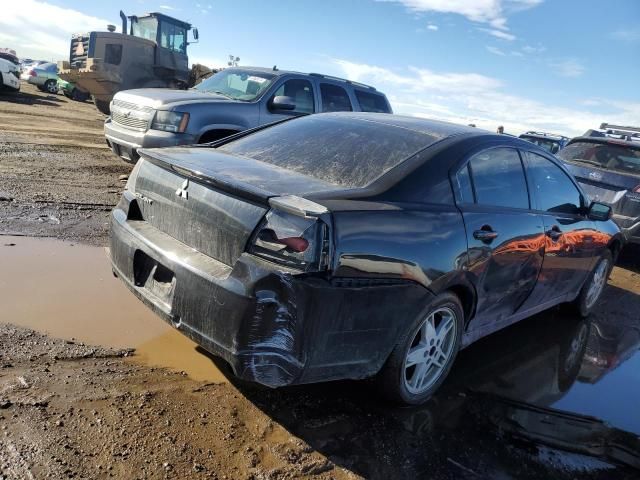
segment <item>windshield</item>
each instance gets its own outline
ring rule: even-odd
[[[132,20],[132,34],[137,37],[144,38],[149,40],[156,41],[157,37],[158,20],[154,17],[148,17],[144,18],[138,18],[136,22]]]
[[[559,148],[559,142],[550,139],[526,136],[522,135],[521,138],[535,144],[548,151],[555,154],[556,150],[553,147]]]
[[[567,146],[559,153],[559,157],[566,161],[589,163],[600,168],[628,173],[636,174],[640,173],[640,146],[617,145],[608,143],[582,142],[576,142]]]
[[[206,79],[195,87],[196,90],[204,92],[221,94],[231,99],[245,101],[252,101],[261,95],[269,86],[275,76],[271,74],[267,73],[249,71],[229,70],[224,70]]]

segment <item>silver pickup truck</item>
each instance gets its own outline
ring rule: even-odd
[[[308,74],[272,69],[248,67],[234,67],[221,71],[190,90],[178,90],[151,88],[122,91],[116,94],[111,104],[111,116],[106,121],[104,127],[107,143],[116,155],[133,164],[139,159],[137,149],[142,148],[161,147],[211,142],[241,131],[293,116],[321,112],[354,111],[393,113],[385,95],[370,86],[334,77],[312,73]]]

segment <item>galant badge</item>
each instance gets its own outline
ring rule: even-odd
[[[189,186],[189,181],[187,178],[182,184],[180,188],[175,191],[176,195],[182,198],[187,199],[188,199],[188,194],[187,189]]]
[[[590,172],[589,175],[590,178],[596,180],[596,181],[600,181],[602,178],[602,174],[601,174],[597,172]]]

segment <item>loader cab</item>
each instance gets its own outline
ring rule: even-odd
[[[187,33],[192,28],[190,24],[160,13],[150,13],[143,16],[130,16],[130,35],[156,42],[154,69],[160,77],[166,76],[178,71],[183,72],[188,71],[187,45],[188,45]],[[197,39],[197,30],[194,29],[193,36]]]
[[[191,29],[191,25],[185,22],[181,21],[160,13],[151,13],[144,16],[130,16],[130,35],[155,41],[158,46],[167,50],[185,55],[187,50],[187,32]]]

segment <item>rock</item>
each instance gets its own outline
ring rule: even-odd
[[[6,192],[0,191],[0,201],[9,201],[7,202],[13,201],[13,197],[8,193]]]
[[[129,176],[125,174],[121,175],[117,178],[121,181],[125,181],[128,180]]]

